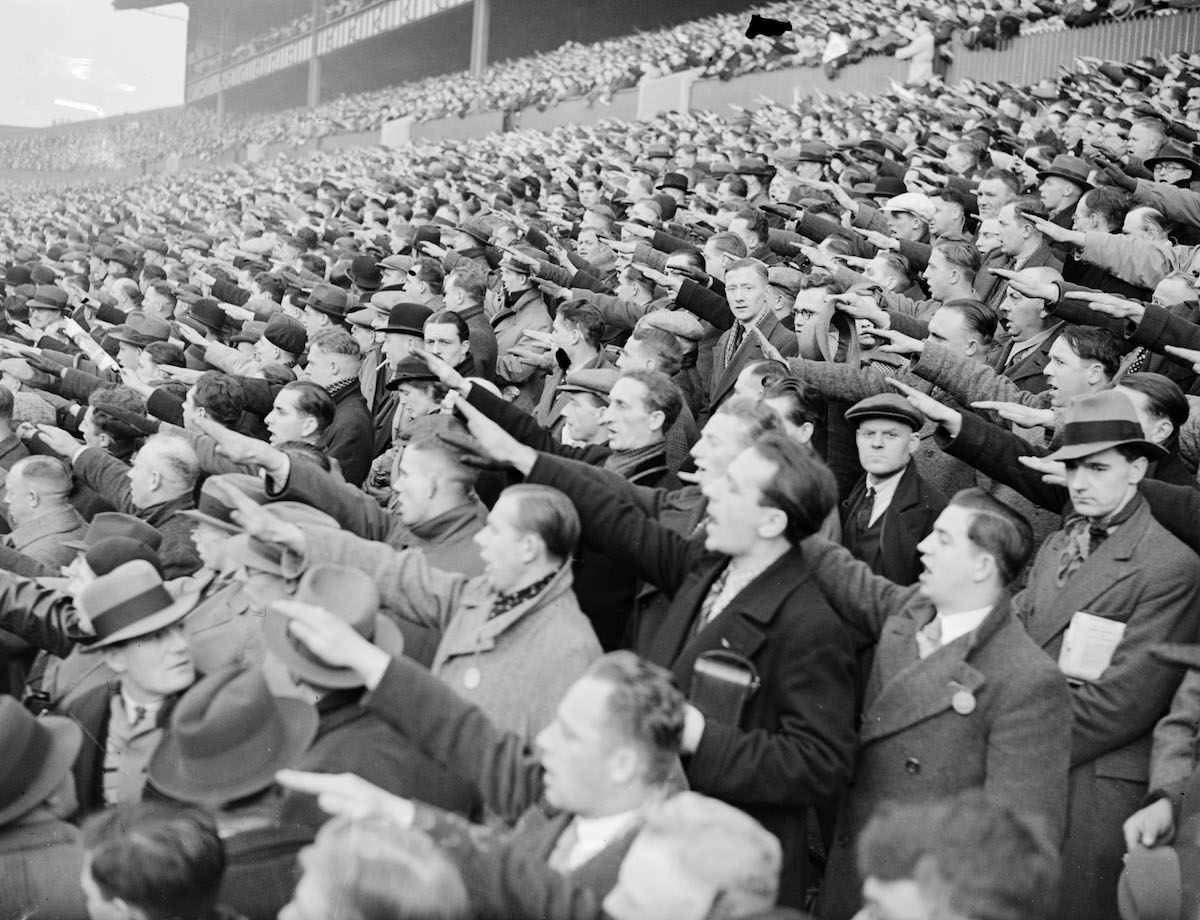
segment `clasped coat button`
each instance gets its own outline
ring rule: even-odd
[[[909,757],[905,762],[905,769],[910,775],[914,775],[920,772],[921,766],[920,761],[916,758]]]

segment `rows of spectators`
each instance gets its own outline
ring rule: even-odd
[[[0,915],[354,920],[371,916],[709,920],[826,918],[1154,918],[1196,913],[1200,734],[1200,279],[1200,54],[1127,63],[1094,61],[1036,88],[922,81],[868,98],[831,98],[721,117],[703,111],[391,151],[369,147],[263,164],[57,188],[0,188],[0,467],[4,472],[0,605],[7,693],[0,700]]]
[[[764,6],[760,14],[792,24],[791,31],[768,38],[747,39],[744,17],[728,14],[590,44],[570,42],[553,51],[495,64],[477,78],[464,71],[338,98],[313,108],[229,116],[219,124],[210,110],[191,110],[96,126],[83,125],[68,133],[38,133],[0,143],[0,167],[57,170],[106,169],[160,162],[170,156],[210,157],[253,143],[297,143],[338,133],[377,129],[384,121],[409,115],[419,122],[489,111],[514,112],[533,105],[542,109],[568,99],[583,97],[593,104],[605,104],[616,92],[636,86],[640,80],[696,68],[704,78],[728,79],[743,74],[786,67],[839,67],[873,54],[890,54],[906,48],[931,59],[956,34],[971,47],[990,47],[1024,29],[1062,26],[1059,4],[1029,0],[989,0],[980,4],[908,3],[906,16],[886,15],[848,0],[817,6],[808,0],[786,0]],[[233,52],[236,61],[306,29],[307,15]],[[1093,3],[1098,16],[1107,8]]]

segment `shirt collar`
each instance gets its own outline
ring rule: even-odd
[[[990,605],[982,608],[946,615],[938,613],[935,618],[940,621],[941,631],[941,641],[943,645],[947,644],[975,630],[986,618],[994,608]]]

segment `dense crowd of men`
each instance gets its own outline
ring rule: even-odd
[[[172,156],[211,158],[251,143],[299,144],[334,134],[378,129],[383,122],[408,116],[420,122],[486,112],[514,113],[533,105],[543,109],[565,100],[584,97],[590,105],[606,105],[616,92],[636,86],[642,79],[693,70],[702,78],[730,79],[738,75],[788,67],[824,67],[829,74],[866,56],[907,50],[932,67],[935,40],[941,46],[956,36],[968,47],[989,47],[1024,30],[1064,28],[1060,4],[1022,0],[952,4],[927,0],[906,0],[907,18],[847,0],[817,5],[807,0],[781,0],[756,9],[764,16],[791,24],[790,31],[747,38],[744,14],[723,14],[656,29],[644,29],[602,42],[568,42],[556,49],[492,64],[478,77],[462,71],[369,91],[343,95],[312,108],[295,108],[280,112],[228,113],[219,120],[214,110],[197,106],[94,125],[83,124],[68,132],[30,133],[0,140],[0,167],[42,170],[112,169],[161,162]],[[193,63],[196,74],[252,56],[311,28],[311,12],[262,34],[233,49],[226,58],[215,56]],[[326,4],[326,23],[354,13],[365,4],[358,0]],[[1091,4],[1095,20],[1111,15],[1106,4]],[[1163,1],[1136,0],[1144,14]]]
[[[25,917],[337,920],[470,917],[640,920],[1029,918],[1193,917],[1197,906],[1200,545],[1200,414],[1200,254],[1200,59],[1182,55],[1127,64],[1088,61],[1049,88],[918,82],[878,97],[768,107],[728,120],[704,112],[389,152],[362,148],[258,167],[0,194],[3,313],[0,341],[0,634],[5,662],[0,718],[0,914]]]

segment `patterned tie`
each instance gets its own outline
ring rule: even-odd
[[[130,727],[135,729],[139,727],[147,715],[147,710],[145,707],[135,705],[132,719],[130,721]]]
[[[726,351],[726,365],[732,363],[733,357],[740,347],[744,339],[745,333],[745,328],[743,324],[738,321],[733,328]]]
[[[695,633],[699,634],[712,618],[715,605],[723,591],[729,574],[729,567],[727,566],[713,583],[701,606],[696,622]]]
[[[932,654],[942,647],[942,630],[940,618],[936,617],[925,626],[916,632],[916,638],[919,655],[923,659]]]
[[[861,533],[869,529],[874,509],[874,504],[876,492],[873,488],[868,487],[865,496],[858,509],[856,516],[856,524],[857,530]]]
[[[1148,354],[1148,349],[1139,346],[1135,348],[1125,356],[1113,381],[1123,378],[1129,374],[1138,373],[1144,367]]]

